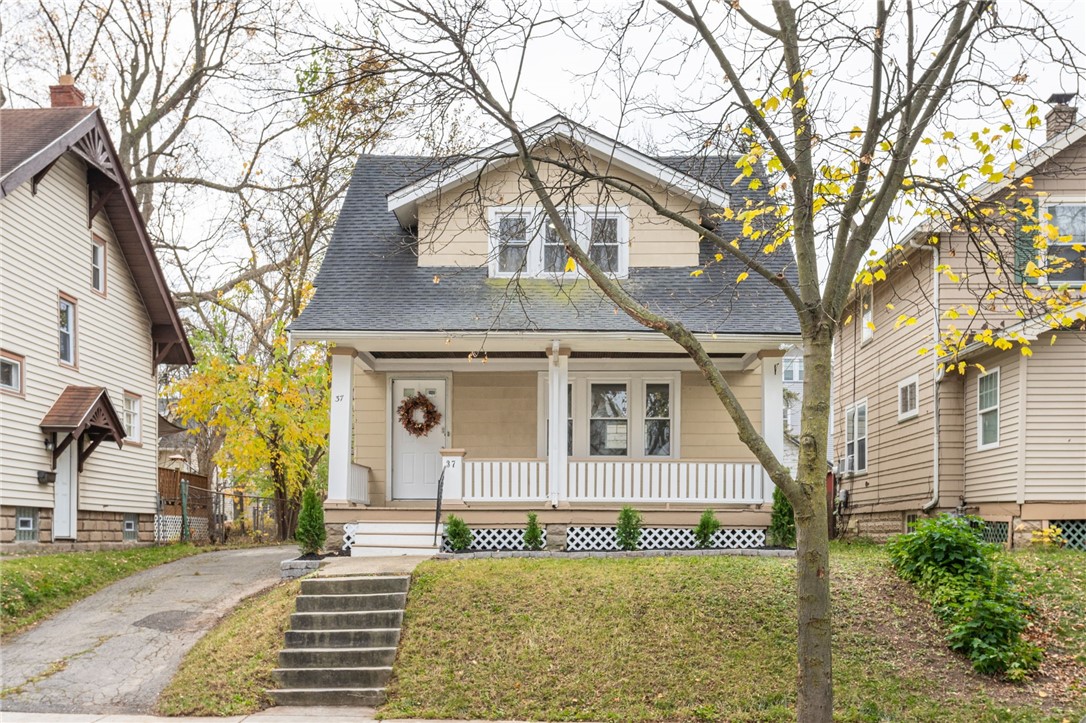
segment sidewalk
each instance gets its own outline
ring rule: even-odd
[[[239,723],[314,723],[318,720],[334,720],[338,723],[374,723],[374,708],[324,707],[275,707],[250,715],[222,717],[161,717],[145,715],[129,715],[125,714],[111,715],[2,712],[2,723]],[[450,721],[430,720],[426,721],[386,720],[382,723],[483,723],[480,721]],[[485,723],[517,723],[513,721],[489,721]]]

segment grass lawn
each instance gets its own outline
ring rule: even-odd
[[[282,648],[284,637],[300,586],[300,581],[290,581],[249,598],[238,606],[188,652],[173,680],[160,696],[157,707],[160,714],[171,715],[224,716],[251,713],[270,706],[273,702],[265,693],[265,689],[275,687],[271,672],[276,666],[277,653]]]
[[[203,548],[188,544],[140,547],[123,550],[45,554],[0,559],[0,611],[2,615],[0,634],[7,635],[20,631],[86,597],[106,586],[139,571],[213,548]]]
[[[415,572],[390,700],[379,712],[385,717],[583,720],[794,721],[795,634],[794,559],[740,557],[628,559],[506,559],[424,563]],[[974,674],[966,661],[946,650],[939,623],[909,585],[896,578],[880,547],[835,546],[831,560],[834,594],[835,691],[837,718],[844,721],[1077,721],[1086,711],[1086,553],[1016,553],[1027,574],[1024,581],[1039,611],[1031,634],[1052,651],[1035,679],[1020,686]]]

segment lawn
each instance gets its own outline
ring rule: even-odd
[[[300,586],[300,581],[295,580],[281,584],[246,600],[237,607],[187,653],[169,686],[162,692],[157,705],[159,713],[166,715],[226,716],[255,712],[274,704],[264,691],[276,686],[271,671],[276,667],[277,653],[283,647],[284,637]]]
[[[744,557],[664,557],[632,559],[506,559],[424,563],[415,572],[390,700],[380,711],[383,717],[585,720],[794,721],[795,632],[794,560]],[[1086,630],[1086,554],[1070,552],[1016,554],[1026,571],[1024,581],[1039,611],[1031,634],[1053,651],[1038,677],[1019,686],[975,674],[966,661],[944,649],[942,629],[926,605],[892,571],[881,548],[838,545],[831,558],[834,594],[836,718],[845,721],[1024,721],[1078,719],[1086,710]]]
[[[139,547],[123,550],[45,554],[0,559],[0,611],[2,615],[0,634],[7,635],[20,631],[86,597],[108,585],[139,571],[210,549],[187,544],[165,546]]]

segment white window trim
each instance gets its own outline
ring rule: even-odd
[[[853,463],[849,471],[852,475],[867,473],[868,465],[870,458],[869,429],[870,413],[867,399],[863,398],[850,405],[846,406],[844,419],[845,423],[845,447],[846,459],[848,456],[848,422],[849,414],[853,412],[861,406],[865,409],[865,433],[862,438],[864,440],[865,452],[865,466],[862,468],[855,467],[855,450],[853,453]],[[854,449],[860,438],[856,437],[853,441]]]
[[[546,278],[558,280],[584,278],[586,274],[579,268],[572,272],[551,272],[544,269],[545,223],[547,219],[545,211],[540,207],[508,206],[496,206],[488,209],[488,273],[490,278]],[[505,216],[523,216],[528,218],[528,252],[524,270],[516,272],[499,272],[499,240],[498,236],[499,220]],[[618,269],[611,275],[615,278],[627,278],[629,269],[629,259],[630,215],[627,207],[617,206],[573,206],[574,228],[580,228],[594,218],[618,218]]]
[[[571,413],[574,420],[573,461],[660,461],[681,459],[680,435],[681,423],[681,372],[620,372],[613,374],[570,371],[569,383],[572,387]],[[591,384],[626,383],[628,392],[627,441],[628,454],[624,456],[594,456],[589,454],[590,404]],[[644,452],[645,408],[646,388],[648,384],[669,384],[671,388],[671,444],[670,455],[645,456]],[[537,435],[537,454],[539,458],[547,458],[546,431],[548,416],[547,371],[538,374]]]
[[[129,415],[128,404],[129,399],[136,402],[134,417],[134,429],[130,431],[126,428],[126,437],[124,441],[125,444],[142,445],[142,425],[143,421],[142,400],[142,396],[137,394],[125,391],[122,396],[122,406],[121,415],[123,424]]]
[[[1062,195],[1046,195],[1040,198],[1040,225],[1046,225],[1050,222],[1044,218],[1049,212],[1049,206],[1065,204],[1076,205],[1086,205],[1086,196]],[[1046,243],[1046,248],[1038,251],[1042,270],[1048,267],[1048,253],[1047,248],[1049,244]],[[1043,285],[1050,285],[1047,273],[1036,279],[1037,283]],[[1074,280],[1065,280],[1055,279],[1056,284],[1066,283],[1075,284]]]
[[[0,350],[0,359],[16,366],[15,386],[0,385],[0,392],[21,397],[25,395],[25,357],[4,350]]]
[[[999,448],[1001,433],[1001,409],[1002,397],[1000,367],[993,367],[977,377],[976,401],[977,405],[977,414],[976,418],[977,430],[977,450],[981,451]],[[992,407],[981,409],[980,402],[980,380],[992,375],[996,375],[996,405]],[[992,411],[996,412],[996,438],[994,442],[983,444],[983,414]]]
[[[873,327],[874,307],[874,291],[873,286],[863,286],[861,289],[859,304],[861,331],[861,345],[865,344],[872,340],[874,335],[874,330],[868,326],[869,322]],[[864,306],[866,298],[868,305],[865,310]]]
[[[899,382],[897,386],[897,418],[899,422],[907,421],[916,418],[919,413],[920,404],[919,391],[919,375],[913,375]],[[903,412],[901,408],[901,390],[913,384],[916,390],[915,395],[915,408]]]
[[[58,359],[61,364],[74,368],[78,368],[78,336],[77,332],[78,318],[78,303],[74,298],[62,293],[58,295],[57,304],[58,321],[57,334],[58,332],[57,343]],[[68,304],[71,310],[69,316],[69,329],[67,330],[70,338],[69,348],[71,352],[71,359],[65,359],[61,354],[59,336],[61,329],[59,325],[59,319],[60,305],[64,303]]]
[[[108,260],[107,257],[107,244],[105,240],[93,234],[91,239],[92,247],[100,250],[100,263],[98,267],[101,286],[94,286],[94,260],[92,254],[91,273],[91,289],[102,296],[106,296],[108,288],[107,273]]]

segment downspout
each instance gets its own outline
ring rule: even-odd
[[[933,395],[933,486],[932,497],[922,508],[923,512],[928,513],[938,505],[940,497],[940,402],[939,385],[944,376],[945,371],[937,352],[941,337],[940,314],[940,272],[937,270],[941,261],[939,244],[918,244],[910,238],[909,246],[925,249],[932,253],[932,279],[933,283],[932,296],[933,309],[932,313]]]

